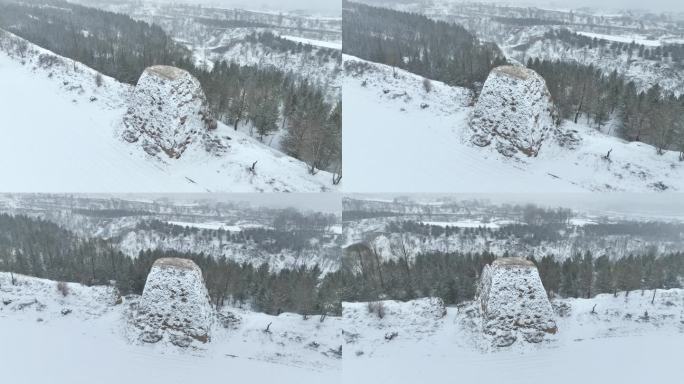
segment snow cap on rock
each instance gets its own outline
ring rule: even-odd
[[[483,323],[483,330],[486,335],[492,338],[493,345],[501,347],[510,345],[520,338],[531,343],[540,343],[546,334],[554,334],[557,330],[552,307],[543,286],[536,267],[531,261],[521,258],[510,257],[497,259],[489,266],[484,267],[478,289],[478,297]]]
[[[216,128],[217,124],[210,113],[205,96],[199,81],[187,71],[175,67],[158,65],[146,68],[140,77],[129,101],[129,106],[123,120],[122,138],[129,143],[140,142],[143,148],[148,154],[155,156],[161,151],[171,158],[179,158],[189,144],[206,136],[208,131]]]
[[[552,133],[554,128],[555,113],[551,97],[543,78],[534,71],[525,67],[508,65],[498,67],[493,69],[486,80],[474,110],[471,122],[471,140],[473,144],[483,147],[493,145],[496,150],[505,156],[512,157],[519,153],[529,157],[536,157],[544,142]]]
[[[148,275],[135,320],[135,326],[141,330],[140,340],[152,343],[160,341],[166,337],[173,344],[185,347],[191,344],[195,340],[203,343],[209,341],[209,332],[212,321],[213,312],[200,268],[191,260],[178,258],[162,258],[155,261]]]

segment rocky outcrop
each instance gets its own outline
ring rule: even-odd
[[[158,65],[147,68],[140,77],[129,101],[129,106],[123,120],[122,138],[129,143],[139,143],[148,154],[155,156],[162,152],[170,158],[179,158],[190,144],[197,141],[211,140],[208,133],[217,127],[217,123],[208,109],[206,98],[199,81],[188,72],[175,67]]]
[[[177,346],[186,347],[196,341],[203,343],[209,342],[211,323],[214,315],[200,269],[193,261],[179,258],[162,258],[155,262],[148,275],[141,299],[133,318],[133,324],[139,331],[139,340],[148,343],[155,343],[166,340]]]
[[[471,122],[471,143],[483,147],[492,145],[500,154],[510,157],[520,154],[530,157],[536,157],[545,141],[554,133],[556,118],[551,96],[542,77],[532,70],[524,67],[514,66],[500,66],[492,70],[484,84],[482,91],[475,106]]]
[[[499,347],[509,346],[518,340],[522,340],[530,343],[540,343],[547,334],[555,334],[557,330],[552,306],[549,301],[535,265],[526,259],[518,258],[501,258],[496,260],[489,266],[484,267],[478,289],[478,298],[484,334],[491,338],[493,345]]]

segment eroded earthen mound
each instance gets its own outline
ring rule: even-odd
[[[205,96],[199,81],[187,71],[172,66],[153,66],[146,69],[140,77],[129,102],[129,106],[123,120],[122,138],[131,143],[139,143],[147,153],[154,156],[162,152],[171,158],[179,158],[188,146],[193,142],[205,140],[209,131],[216,128],[217,124],[210,113]]]
[[[492,70],[484,84],[482,91],[475,106],[471,123],[471,140],[473,144],[483,147],[492,145],[500,154],[510,157],[520,153],[529,157],[536,157],[544,142],[554,131],[555,114],[551,96],[542,77],[532,70],[524,67],[516,66],[500,66]]]
[[[557,331],[553,309],[549,301],[535,265],[530,261],[520,258],[501,258],[496,260],[489,266],[485,266],[478,289],[478,297],[483,324],[483,332],[492,338],[493,345],[501,347],[510,345],[520,339],[532,343],[542,342],[546,334],[553,334]]]
[[[155,262],[148,275],[144,289],[134,317],[134,326],[140,330],[140,340],[149,343],[155,343],[166,339],[173,344],[185,347],[196,341],[204,343],[209,341],[213,312],[200,268],[191,260],[175,258],[162,258]]]

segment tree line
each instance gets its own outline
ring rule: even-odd
[[[359,243],[346,248],[342,274],[347,286],[354,286],[353,290],[341,291],[343,301],[369,301],[389,299],[408,300],[429,296],[440,297],[447,304],[457,304],[474,299],[482,269],[498,257],[491,253],[431,252],[419,254],[410,259],[404,257],[400,249],[393,251],[393,259],[383,259],[372,244]],[[684,274],[684,253],[658,255],[654,252],[642,255],[633,255],[613,260],[604,255],[596,258],[588,252],[561,261],[552,256],[546,256],[539,260],[528,258],[537,265],[542,282],[550,297],[591,297],[603,293],[629,292],[634,290],[679,288]],[[503,257],[513,256],[506,253]]]
[[[641,141],[655,146],[659,154],[663,154],[665,150],[676,150],[680,152],[680,160],[684,160],[684,97],[665,92],[658,83],[646,90],[639,90],[633,81],[628,81],[616,71],[606,74],[600,69],[594,66],[569,62],[542,60],[529,58],[527,66],[540,74],[545,80],[561,118],[579,122],[580,118],[584,118],[588,124],[593,124],[600,129],[608,123],[611,118],[617,119],[617,130],[610,133],[629,141]]]
[[[462,86],[475,89],[481,86],[492,68],[505,63],[505,59],[496,44],[483,43],[461,26],[441,21],[435,21],[421,15],[365,5],[343,0],[343,49],[344,53],[372,61],[403,69],[430,79],[441,81],[451,85]]]
[[[572,230],[575,241],[583,239],[604,239],[609,236],[637,237],[650,242],[669,242],[678,240],[684,229],[684,225],[679,223],[659,222],[627,222],[605,223],[593,223],[580,226],[572,226],[568,223],[551,222],[527,224],[525,223],[507,224],[497,228],[491,228],[484,225],[476,227],[464,227],[435,225],[410,220],[389,222],[385,227],[387,233],[412,234],[428,237],[461,237],[471,239],[479,238],[504,240],[515,238],[523,244],[538,246],[545,242],[556,242],[568,239],[567,232]]]
[[[550,30],[544,34],[544,38],[554,40],[560,40],[576,48],[582,48],[595,49],[599,50],[601,54],[609,54],[613,56],[626,55],[628,60],[638,57],[647,60],[670,62],[677,66],[684,64],[684,44],[665,44],[652,47],[632,41],[628,43],[624,42],[612,41],[586,36],[569,30],[564,28]]]
[[[324,91],[315,85],[273,67],[243,66],[221,60],[213,64],[211,68],[195,65],[191,51],[173,40],[157,25],[133,20],[128,16],[69,3],[59,0],[40,1],[51,6],[40,6],[29,3],[0,2],[0,27],[53,52],[82,63],[124,83],[135,84],[143,70],[152,65],[171,65],[187,70],[200,80],[212,111],[218,119],[237,129],[240,123],[251,123],[260,139],[279,130],[284,130],[283,150],[289,155],[306,162],[310,173],[314,174],[321,170],[336,172],[334,180],[337,184],[341,175],[341,102],[332,105],[326,101]],[[289,44],[268,35],[253,37],[271,44],[291,48]],[[98,85],[102,82],[95,78]]]
[[[468,87],[477,92],[493,67],[507,63],[496,45],[482,43],[462,26],[433,20],[421,15],[365,5],[344,0],[343,5],[343,52],[354,56],[404,69],[427,78],[439,80],[451,85]],[[668,150],[680,151],[680,160],[684,161],[684,97],[665,92],[658,83],[646,90],[639,90],[634,82],[628,81],[616,71],[607,74],[595,66],[568,62],[542,60],[536,59],[527,61],[527,66],[537,72],[545,79],[559,113],[558,125],[564,118],[578,123],[581,118],[601,129],[612,119],[616,119],[618,130],[609,133],[629,141],[641,141],[655,146],[659,155]],[[612,43],[579,35],[564,29],[558,29],[547,33],[547,38],[559,39],[580,47],[586,46],[621,52],[651,60],[669,60],[678,66],[684,54],[684,45],[675,44],[649,48],[636,44]],[[523,24],[536,23],[536,20],[522,20]]]
[[[134,258],[130,258],[114,247],[111,241],[95,238],[89,239],[81,238],[51,222],[20,215],[14,216],[0,213],[0,270],[59,281],[76,282],[87,285],[108,285],[113,282],[121,294],[141,294],[150,269],[156,259],[164,257],[177,257],[191,259],[202,269],[204,279],[213,304],[219,307],[229,303],[233,305],[247,304],[255,310],[273,314],[287,311],[304,314],[341,314],[341,309],[336,292],[338,288],[334,280],[327,281],[317,266],[289,269],[273,270],[266,263],[256,267],[248,263],[237,263],[222,257],[216,258],[202,254],[155,250],[143,250]]]

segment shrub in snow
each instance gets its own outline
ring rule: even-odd
[[[57,290],[65,297],[69,295],[69,288],[67,284],[68,283],[62,282],[61,281],[57,283]]]
[[[368,312],[375,315],[380,319],[384,318],[385,314],[385,310],[384,303],[382,302],[368,302]]]
[[[471,140],[474,144],[482,147],[493,145],[496,150],[502,154],[509,157],[521,153],[529,157],[536,157],[543,143],[554,131],[555,112],[551,97],[543,78],[535,72],[524,67],[512,66],[500,66],[492,70],[484,84],[482,91],[475,106],[471,122],[472,135]]]
[[[140,142],[144,150],[153,156],[163,151],[169,158],[179,158],[190,143],[200,140],[210,140],[209,131],[215,129],[218,125],[209,110],[205,95],[198,80],[185,70],[169,66],[153,66],[147,68],[140,77],[129,102],[129,108],[123,119],[123,139],[131,143]]]
[[[501,258],[496,260],[489,266],[485,266],[478,289],[478,298],[483,324],[483,332],[492,338],[493,345],[501,347],[511,345],[520,338],[531,343],[540,343],[546,334],[553,334],[557,332],[553,309],[549,301],[535,265],[530,261],[520,258]]]
[[[133,316],[133,325],[140,330],[139,338],[144,342],[155,343],[167,338],[172,344],[184,347],[188,346],[195,340],[204,343],[209,340],[209,333],[213,317],[213,312],[200,268],[191,260],[176,258],[163,258],[156,261],[148,275],[141,299]]]

